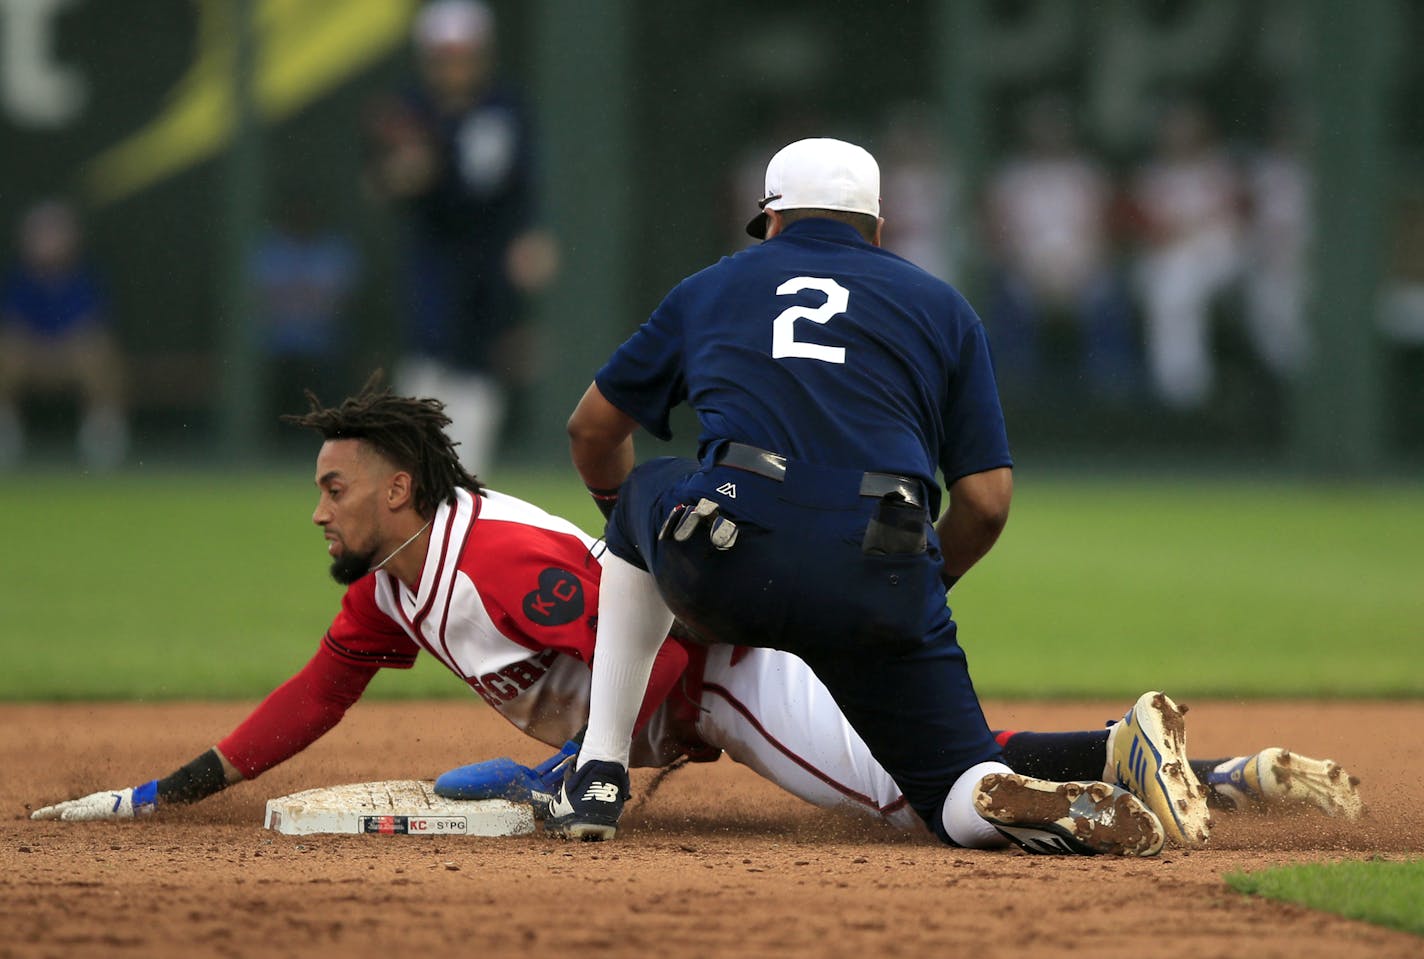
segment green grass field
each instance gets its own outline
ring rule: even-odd
[[[1227,874],[1227,883],[1240,892],[1299,904],[1405,931],[1424,935],[1424,859],[1397,862],[1377,860],[1300,864],[1247,873]]]
[[[1152,685],[1195,696],[1424,696],[1424,488],[1324,487],[1291,484],[1059,479],[1020,472],[1012,521],[996,550],[956,588],[952,601],[978,687],[984,696],[1131,696]],[[341,590],[327,578],[323,541],[308,519],[315,500],[308,472],[299,466],[277,473],[243,475],[134,472],[110,478],[40,473],[0,480],[5,551],[0,560],[0,700],[258,697],[309,658],[337,606]],[[500,486],[592,528],[599,517],[570,473],[506,474]],[[462,685],[427,662],[410,673],[378,676],[371,694],[408,697],[468,695]]]

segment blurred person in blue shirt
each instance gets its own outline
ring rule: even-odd
[[[80,460],[87,468],[103,470],[117,467],[126,455],[130,437],[123,395],[123,362],[110,326],[110,305],[97,273],[84,255],[84,236],[77,212],[68,202],[47,199],[34,205],[23,215],[18,232],[18,255],[0,282],[0,466],[16,465],[25,455],[26,437],[20,406],[22,398],[34,392],[76,393],[81,407],[77,444]]]
[[[251,276],[263,324],[264,347],[269,360],[269,394],[274,405],[284,410],[299,404],[304,388],[323,396],[344,391],[341,380],[350,345],[345,314],[359,280],[360,260],[351,239],[326,223],[307,191],[291,187],[283,194],[271,229],[262,237],[251,262]]]

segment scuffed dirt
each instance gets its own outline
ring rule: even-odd
[[[1186,729],[1193,756],[1226,756],[1276,744],[1337,760],[1362,779],[1368,815],[1354,824],[1313,815],[1220,814],[1210,848],[1191,853],[1171,847],[1154,860],[1031,857],[1018,852],[970,852],[811,809],[730,761],[691,766],[669,777],[649,802],[631,806],[615,843],[570,845],[544,838],[285,837],[260,828],[265,799],[312,786],[379,779],[430,778],[452,765],[503,754],[534,762],[547,754],[478,702],[360,703],[337,729],[291,763],[202,804],[133,823],[70,824],[28,821],[28,810],[54,800],[163,775],[216,741],[245,715],[251,704],[0,705],[0,957],[100,955],[126,957],[476,955],[866,956],[1034,957],[1073,952],[1098,958],[1148,956],[1419,957],[1424,938],[1233,893],[1221,874],[1291,862],[1424,855],[1424,703],[1193,702]],[[988,704],[995,728],[1089,729],[1122,714],[1128,703]],[[634,775],[635,795],[652,780],[651,770]]]

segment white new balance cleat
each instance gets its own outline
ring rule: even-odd
[[[1306,757],[1272,746],[1253,755],[1230,759],[1218,765],[1204,780],[1216,799],[1231,808],[1271,808],[1311,806],[1332,817],[1354,820],[1363,815],[1364,805],[1357,788],[1360,779],[1348,774],[1337,762]]]
[[[1110,727],[1108,743],[1109,767],[1117,783],[1145,802],[1160,820],[1168,836],[1179,844],[1191,847],[1201,846],[1208,840],[1212,823],[1207,803],[1207,790],[1192,771],[1186,752],[1184,715],[1185,711],[1162,692],[1150,691],[1141,696],[1121,722]]]
[[[1010,773],[991,773],[980,781],[973,800],[977,813],[1011,841],[1031,853],[1092,855],[1103,854],[1146,857],[1158,854],[1164,843],[1163,827],[1157,816],[1140,800],[1124,789],[1102,782],[1053,782]]]

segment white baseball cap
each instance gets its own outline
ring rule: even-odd
[[[418,46],[426,49],[448,45],[482,45],[490,39],[494,30],[494,17],[489,7],[480,0],[433,0],[420,10],[414,22],[413,35]]]
[[[880,213],[880,175],[878,165],[872,155],[863,148],[841,140],[825,138],[811,138],[793,142],[776,153],[768,164],[765,180],[765,195],[757,204],[763,210],[746,225],[747,234],[759,239],[764,239],[767,227],[767,210],[820,209],[866,214],[877,217]]]

